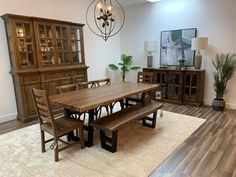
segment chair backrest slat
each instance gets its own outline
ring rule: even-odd
[[[151,72],[138,72],[138,76],[137,81],[139,83],[145,83],[152,84],[153,82],[153,73]]]
[[[44,116],[47,117],[49,117],[49,115],[48,111],[39,109],[39,113]]]
[[[108,85],[110,84],[110,80],[109,78],[105,78],[107,79],[95,80],[86,82],[78,83],[78,87],[79,89],[86,88],[91,88],[98,87],[104,85]]]
[[[78,85],[76,84],[71,84],[67,85],[59,86],[57,88],[60,94],[61,93],[65,93],[66,92],[78,90]]]
[[[44,122],[50,122],[49,118],[48,117],[41,114],[40,117],[40,119]]]
[[[36,99],[37,103],[42,103],[40,104],[46,105],[46,100],[45,99],[41,97],[42,98],[39,97],[34,98]]]
[[[33,88],[32,87],[31,91],[33,98],[34,103],[36,110],[39,121],[40,124],[44,124],[45,122],[49,123],[53,130],[53,132],[55,132],[55,128],[54,119],[51,108],[48,97],[46,91]]]

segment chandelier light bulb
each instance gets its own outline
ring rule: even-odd
[[[97,4],[98,9],[101,10],[103,8],[101,2]]]
[[[108,11],[111,11],[112,10],[112,6],[110,4],[108,7]]]

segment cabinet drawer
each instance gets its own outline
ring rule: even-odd
[[[87,74],[86,70],[74,70],[73,73],[73,75],[77,75],[86,76],[87,75],[86,72]]]
[[[24,83],[29,83],[40,82],[40,76],[38,75],[27,75],[23,76],[23,79]]]
[[[42,75],[42,80],[45,81],[56,80],[66,78],[71,78],[71,72],[63,72],[61,73],[46,73]]]
[[[70,72],[64,72],[62,73],[58,73],[57,76],[59,79],[62,78],[67,78],[72,76],[72,73]]]

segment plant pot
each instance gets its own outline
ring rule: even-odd
[[[220,111],[224,111],[225,107],[225,103],[224,99],[217,99],[215,98],[212,103],[213,110]]]

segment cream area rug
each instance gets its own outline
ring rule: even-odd
[[[47,148],[47,152],[41,153],[39,126],[35,125],[28,127],[6,134],[0,136],[0,176],[3,177],[91,177],[146,177],[159,165],[187,138],[198,128],[204,123],[204,119],[197,118],[179,114],[163,111],[163,117],[158,119],[157,128],[153,129],[141,126],[138,122],[126,127],[118,132],[118,149],[116,153],[112,153],[100,148],[100,143],[97,130],[95,130],[95,136],[94,146],[90,148],[80,149],[80,145],[78,144],[60,153],[60,162],[54,162],[53,151]]]

